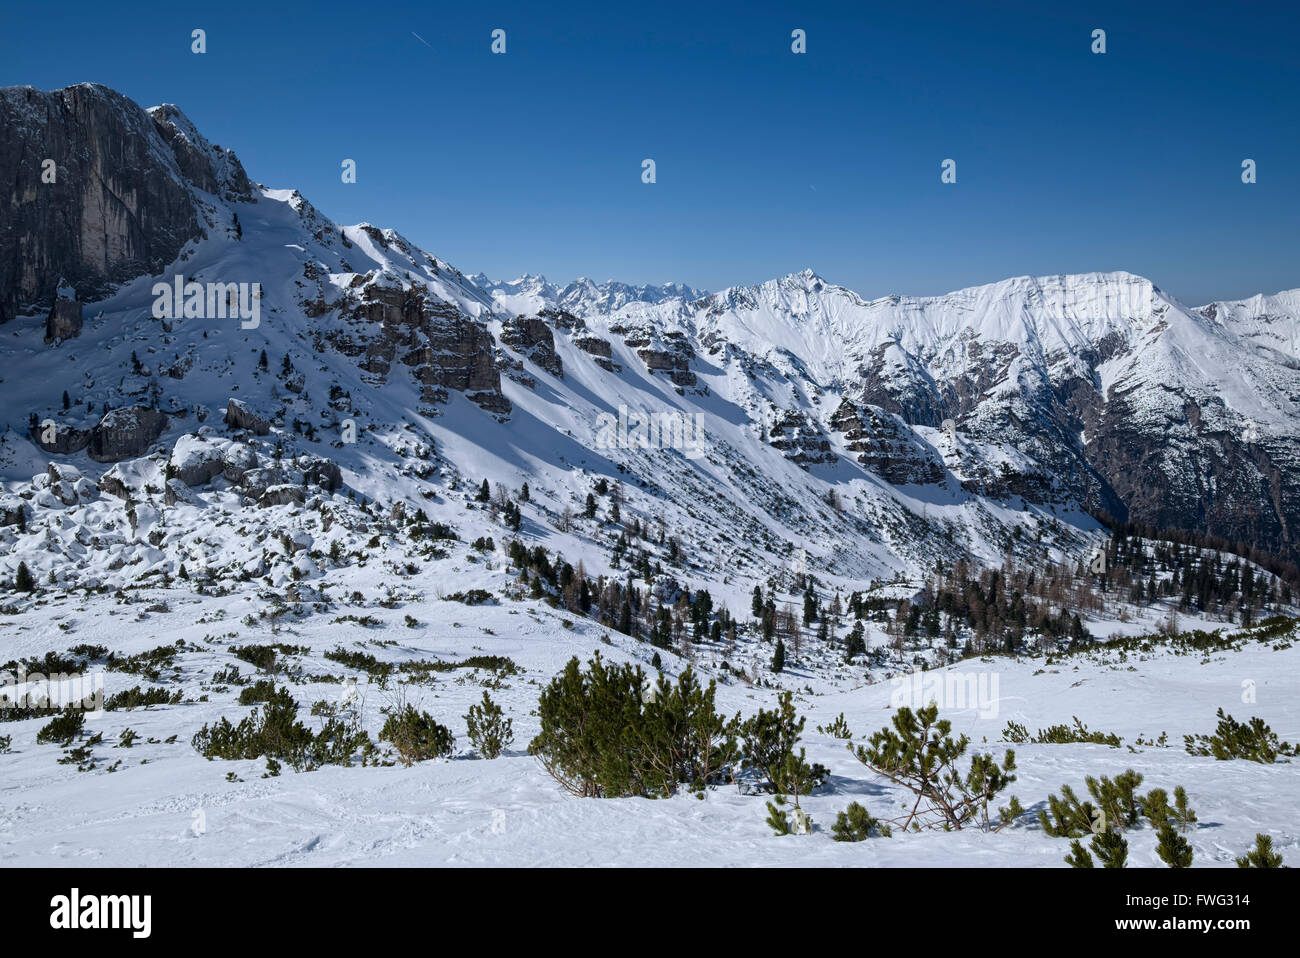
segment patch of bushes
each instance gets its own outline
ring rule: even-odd
[[[409,704],[388,716],[380,733],[380,740],[390,742],[396,750],[400,759],[408,766],[416,762],[450,755],[454,748],[454,737],[449,729],[435,721],[428,713],[419,711]]]
[[[1070,744],[1081,743],[1098,744],[1118,748],[1123,744],[1121,738],[1116,734],[1090,731],[1078,717],[1073,716],[1074,726],[1061,724],[1049,726],[1046,730],[1040,729],[1036,736],[1030,736],[1025,726],[1014,722],[1009,722],[1003,734],[1004,740],[1012,744]]]
[[[1204,757],[1211,756],[1219,760],[1244,759],[1264,764],[1272,764],[1278,760],[1296,756],[1297,748],[1289,743],[1282,741],[1260,717],[1253,717],[1248,724],[1239,722],[1221,708],[1216,712],[1218,720],[1215,733],[1211,735],[1184,735],[1186,750],[1191,755]]]
[[[459,602],[468,605],[478,605],[495,603],[495,596],[490,592],[480,589],[473,589],[465,592],[456,592],[443,596],[443,600]]]
[[[883,824],[868,814],[866,808],[857,802],[853,802],[843,811],[838,813],[836,821],[832,827],[834,841],[847,842],[856,842],[865,840],[874,834],[883,837],[890,837],[892,833],[890,826]]]
[[[538,708],[541,728],[528,749],[565,790],[582,797],[667,796],[685,787],[697,792],[719,781],[739,755],[733,724],[714,711],[715,683],[703,687],[689,667],[674,686],[661,676],[655,686],[647,686],[645,672],[630,665],[607,665],[597,653],[584,672],[575,656],[542,692]]]
[[[191,741],[195,749],[209,759],[229,760],[267,758],[286,762],[297,770],[308,770],[325,765],[350,765],[352,757],[358,750],[368,752],[373,746],[365,732],[334,718],[328,719],[320,732],[314,733],[296,717],[298,706],[294,700],[276,696],[236,724],[223,717],[213,725],[204,725]]]
[[[1257,832],[1255,847],[1244,856],[1234,859],[1239,868],[1280,868],[1285,867],[1282,856],[1273,851],[1271,837]]]
[[[792,700],[792,693],[787,691],[780,694],[777,708],[769,711],[761,709],[752,717],[737,726],[743,767],[754,771],[761,776],[766,791],[778,794],[806,795],[825,781],[829,774],[828,770],[819,764],[809,766],[805,760],[805,750],[800,748],[796,754],[795,749],[807,720],[797,715]]]
[[[290,703],[294,701],[288,689],[284,687],[277,689],[273,680],[266,679],[258,681],[242,689],[237,701],[241,705],[252,705],[262,703]]]
[[[325,658],[335,661],[347,667],[366,672],[374,678],[381,681],[385,679],[393,672],[394,665],[382,662],[371,654],[356,650],[348,650],[340,647],[323,653]]]
[[[1127,841],[1123,836],[1124,831],[1138,826],[1143,818],[1157,831],[1157,855],[1171,868],[1185,868],[1191,865],[1193,852],[1183,834],[1197,823],[1196,812],[1189,806],[1187,793],[1181,785],[1175,788],[1173,806],[1169,804],[1167,791],[1156,788],[1143,797],[1136,792],[1144,777],[1131,768],[1113,778],[1086,777],[1085,783],[1093,802],[1080,801],[1068,785],[1062,785],[1062,797],[1049,796],[1048,809],[1039,811],[1040,824],[1048,836],[1073,838],[1066,863],[1077,868],[1093,868],[1093,854],[1104,868],[1123,868],[1127,860]],[[1078,840],[1091,834],[1090,851]]]
[[[84,713],[78,710],[66,710],[58,715],[38,731],[36,738],[38,744],[54,743],[63,746],[67,746],[83,731],[85,718]]]
[[[140,686],[136,686],[130,689],[113,694],[105,701],[104,708],[110,711],[122,709],[131,709],[156,705],[172,705],[180,703],[182,696],[180,689],[170,693],[163,689],[157,688],[151,688],[145,689]]]
[[[113,659],[106,665],[109,670],[136,674],[151,681],[159,681],[163,669],[174,667],[175,658],[180,650],[180,644],[173,646],[163,646],[122,659]]]

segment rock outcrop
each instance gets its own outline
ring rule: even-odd
[[[47,317],[44,340],[48,343],[74,338],[80,335],[83,323],[82,305],[77,298],[75,289],[60,280],[54,303]]]
[[[128,98],[99,84],[81,84],[48,93],[24,86],[0,90],[0,168],[9,174],[4,182],[5,229],[0,230],[0,320],[51,306],[61,277],[65,278],[84,301],[106,293],[113,285],[161,268],[176,259],[186,243],[202,236],[204,225],[188,178],[155,120]],[[187,169],[209,186],[219,181],[216,173],[207,176],[198,157],[187,160]]]
[[[152,443],[158,439],[166,427],[168,421],[165,414],[154,408],[136,405],[110,410],[91,431],[88,447],[89,458],[102,463],[115,462],[143,455]]]

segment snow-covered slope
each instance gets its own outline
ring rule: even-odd
[[[291,664],[270,674],[303,702],[334,701],[343,672],[323,654],[336,646],[410,665],[423,679],[391,685],[352,674],[375,701],[360,719],[372,735],[405,694],[460,733],[464,708],[486,688],[502,698],[528,741],[539,686],[572,656],[601,652],[678,675],[689,661],[718,682],[727,714],[770,706],[779,687],[799,692],[811,754],[835,776],[808,804],[823,827],[852,795],[892,809],[904,799],[844,762],[842,743],[811,728],[843,711],[857,733],[886,724],[885,682],[915,668],[966,669],[1009,642],[1002,722],[961,728],[995,743],[1007,718],[1044,725],[1079,716],[1132,737],[1200,731],[1253,674],[1287,694],[1295,683],[1290,644],[1244,644],[1216,658],[1157,654],[1135,675],[1115,662],[1049,663],[1048,657],[1093,635],[1127,634],[1296,611],[1280,580],[1251,565],[1264,587],[1248,597],[1243,570],[1202,562],[1233,587],[1202,603],[1180,555],[1116,574],[1103,601],[1092,594],[1080,561],[1105,537],[1094,512],[1209,533],[1292,554],[1300,514],[1294,405],[1300,398],[1296,293],[1189,310],[1143,278],[1123,273],[1012,279],[939,297],[866,299],[808,272],[709,295],[684,287],[472,278],[389,229],[336,224],[295,191],[250,183],[232,152],[210,144],[175,106],[145,111],[101,86],[45,94],[23,88],[0,95],[0,172],[26,191],[37,142],[67,139],[67,168],[99,185],[70,194],[43,193],[23,214],[42,239],[38,270],[0,233],[1,276],[0,433],[0,662],[102,643],[117,657],[152,651],[172,664],[145,682],[181,694],[178,702],[109,720],[108,736],[136,728],[147,765],[122,762],[96,812],[75,796],[84,773],[108,774],[104,748],[49,775],[54,749],[35,741],[45,717],[7,721],[0,840],[8,861],[31,862],[63,831],[111,862],[412,862],[434,853],[462,862],[597,861],[850,861],[857,850],[818,840],[811,854],[767,841],[756,799],[733,791],[666,803],[648,831],[625,803],[568,803],[519,748],[500,762],[332,769],[265,780],[261,763],[205,763],[187,743],[198,728],[237,708],[231,644],[281,643]],[[1058,865],[1064,850],[1041,834],[1012,828],[1005,843],[871,845],[882,864],[956,854],[972,864],[1030,859]],[[1093,771],[1115,774],[1116,754],[1089,746],[1030,746],[1026,799]],[[1152,745],[1142,756],[1156,786],[1195,774],[1202,807],[1216,814],[1234,799],[1225,768]],[[1249,769],[1253,817],[1294,848],[1282,814],[1294,787],[1273,769]],[[940,604],[940,575],[968,575],[944,601],[1007,602],[1007,635],[947,606],[944,625],[907,625]],[[418,663],[508,655],[519,673],[425,674]],[[1246,817],[1220,842],[1198,835],[1197,854],[1222,864],[1250,838]],[[801,625],[793,610],[810,596],[828,611],[855,595],[866,605]],[[760,622],[780,615],[792,648],[781,672]],[[1142,686],[1178,709],[1110,711]],[[1258,711],[1294,739],[1296,715],[1263,697]],[[251,824],[264,812],[295,823],[268,838]],[[210,824],[206,846],[184,837],[196,807]],[[117,174],[136,199],[116,204],[99,189]],[[1029,620],[1023,601],[1034,587],[1045,593],[1041,620]],[[138,683],[106,663],[110,694]],[[133,166],[118,171],[103,159],[130,148]],[[772,608],[748,616],[756,587]],[[850,648],[850,621],[862,627],[864,649]],[[562,828],[592,843],[556,842]]]

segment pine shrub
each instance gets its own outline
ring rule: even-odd
[[[770,792],[800,795],[807,794],[825,781],[830,772],[819,764],[807,765],[804,749],[795,750],[807,719],[796,714],[790,691],[780,693],[777,710],[759,709],[758,713],[738,726],[744,768],[754,770],[763,778],[765,788]]]
[[[715,683],[704,688],[689,667],[673,686],[663,675],[648,694],[643,694],[645,675],[639,667],[607,665],[597,653],[583,672],[575,656],[551,682],[539,698],[540,731],[528,748],[565,790],[582,797],[663,796],[676,793],[683,785],[695,792],[719,781],[735,757],[734,724],[714,711]]]
[[[450,755],[454,747],[454,737],[450,730],[437,722],[426,712],[420,712],[409,704],[388,716],[380,733],[380,740],[390,742],[396,750],[400,759],[409,766],[417,762]]]
[[[1243,759],[1270,765],[1278,760],[1297,756],[1296,747],[1280,739],[1260,717],[1253,717],[1248,724],[1239,722],[1221,708],[1216,712],[1218,720],[1215,733],[1211,735],[1184,735],[1186,750],[1190,755],[1206,757],[1211,756],[1218,760]]]
[[[1279,868],[1288,867],[1283,864],[1283,857],[1273,851],[1271,837],[1261,833],[1257,833],[1255,847],[1244,856],[1235,859],[1237,866],[1241,868]]]
[[[68,709],[58,715],[38,731],[36,738],[38,744],[53,743],[63,746],[70,744],[83,731],[85,718],[83,711]]]
[[[854,801],[843,811],[838,813],[836,821],[832,828],[834,841],[847,842],[856,842],[865,840],[874,833],[882,837],[888,837],[892,834],[890,827],[881,823],[867,812],[867,808]]]
[[[871,770],[912,791],[919,799],[901,826],[905,829],[939,828],[957,830],[970,824],[993,832],[1007,826],[1024,811],[1013,795],[1007,807],[998,810],[999,820],[995,825],[989,809],[994,798],[1016,780],[1014,751],[1007,750],[1000,764],[989,754],[975,754],[964,777],[957,766],[970,744],[966,735],[953,739],[950,721],[939,719],[937,702],[916,710],[900,706],[892,720],[893,728],[885,727],[873,735],[867,745],[849,749]]]
[[[497,758],[513,741],[512,720],[504,717],[503,710],[493,702],[485,690],[481,704],[472,705],[465,716],[468,732],[468,736],[472,746],[486,759]]]

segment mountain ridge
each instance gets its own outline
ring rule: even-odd
[[[232,152],[215,147],[173,106],[133,111],[97,87],[39,95],[6,91],[0,102],[47,108],[0,111],[4,139],[29,150],[41,124],[67,135],[73,157],[119,148],[135,130],[151,146],[134,180],[170,219],[145,202],[135,208],[165,240],[186,239],[171,259],[105,289],[104,271],[85,270],[79,244],[50,244],[39,283],[0,285],[0,301],[28,303],[2,348],[8,366],[31,371],[4,384],[12,415],[0,449],[0,473],[17,485],[53,458],[93,474],[105,466],[83,457],[88,443],[118,464],[150,457],[162,465],[180,437],[215,427],[190,419],[195,408],[226,411],[226,433],[255,420],[280,444],[335,461],[341,485],[363,495],[429,506],[431,517],[466,524],[455,484],[470,475],[537,489],[534,535],[560,543],[594,568],[607,566],[622,534],[604,523],[573,533],[564,510],[579,511],[597,476],[636,484],[627,511],[663,517],[709,562],[760,578],[779,573],[801,542],[812,547],[812,563],[848,576],[883,575],[969,554],[990,562],[1018,536],[1039,537],[1045,548],[1078,552],[1098,526],[1088,513],[1215,534],[1293,556],[1300,513],[1300,447],[1289,425],[1300,390],[1294,355],[1299,297],[1283,294],[1189,309],[1144,278],[1124,271],[1012,278],[935,297],[863,297],[808,270],[710,294],[678,284],[642,286],[579,279],[560,287],[532,274],[504,284],[464,273],[390,229],[334,223],[297,192],[252,185]],[[243,330],[186,318],[160,322],[150,314],[154,282],[180,273],[195,283],[260,282],[261,329]],[[708,454],[688,462],[674,448],[601,448],[596,422],[621,410],[700,418]],[[39,216],[97,222],[83,183],[78,194],[37,194]],[[143,249],[165,248],[124,209],[115,228]],[[97,356],[70,382],[60,356]],[[76,301],[53,296],[61,276],[77,291]],[[256,501],[267,489],[235,484],[231,491]],[[355,446],[339,440],[346,421],[363,437]],[[40,441],[38,425],[55,422],[55,441]],[[466,534],[492,530],[475,515]],[[18,163],[19,190],[35,172]],[[45,309],[45,343],[32,337]],[[124,408],[133,430],[118,442]]]

